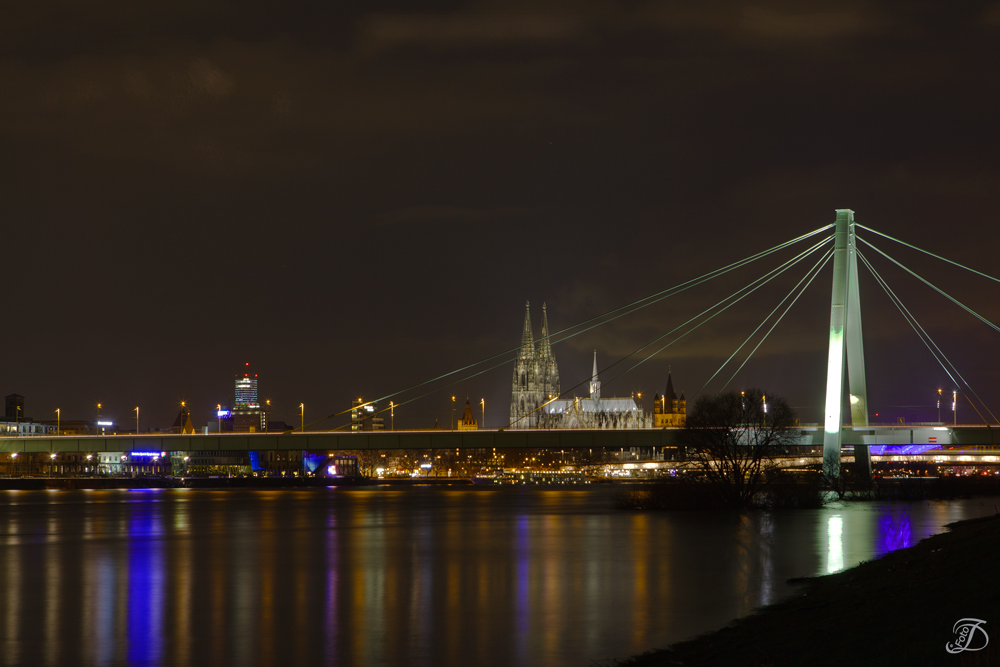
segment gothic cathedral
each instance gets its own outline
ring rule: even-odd
[[[542,327],[538,350],[535,350],[533,333],[530,316],[530,304],[526,302],[526,307],[522,343],[515,365],[512,381],[512,398],[510,416],[510,428],[538,428],[543,421],[543,412],[541,408],[546,401],[560,395],[560,387],[558,367],[550,345],[546,306],[543,302],[542,309]]]
[[[655,395],[653,415],[649,415],[640,408],[633,397],[602,397],[597,362],[596,349],[588,397],[559,398],[561,393],[558,367],[551,346],[546,306],[542,305],[542,327],[537,352],[530,317],[530,304],[526,303],[522,342],[515,364],[512,380],[512,394],[509,429],[557,428],[620,429],[685,427],[686,421],[686,401],[683,392],[678,399],[669,372],[666,390],[663,396]]]

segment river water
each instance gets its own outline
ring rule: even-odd
[[[995,513],[996,499],[941,502],[851,504],[811,510],[741,514],[721,512],[632,512],[613,509],[615,489],[604,486],[579,490],[462,488],[250,490],[0,491],[0,665],[249,665],[584,666],[625,657],[711,630],[793,592],[787,578],[829,573],[914,543],[956,520]]]

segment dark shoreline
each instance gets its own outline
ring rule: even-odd
[[[856,665],[1000,665],[1000,568],[997,559],[1000,552],[1000,513],[991,516],[948,524],[948,531],[836,574],[792,580],[803,585],[800,591],[788,599],[761,609],[722,628],[662,650],[656,650],[616,663],[622,667],[657,667],[671,665],[718,665],[735,666],[806,665],[810,667]],[[962,618],[985,619],[984,630],[993,636],[985,650],[952,655],[944,647],[956,639],[952,626]]]

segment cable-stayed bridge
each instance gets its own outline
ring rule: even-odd
[[[704,384],[699,394],[756,338],[760,338],[718,391],[729,385],[828,263],[834,263],[823,425],[796,427],[796,437],[800,445],[822,449],[825,474],[837,477],[845,447],[850,448],[862,472],[870,470],[868,447],[887,445],[934,445],[960,448],[1000,446],[1000,422],[869,261],[858,243],[889,261],[999,333],[999,327],[855,233],[858,227],[998,283],[997,279],[854,222],[853,210],[839,209],[834,223],[670,288],[553,333],[554,344],[620,318],[802,242],[812,240],[811,246],[698,314],[599,371],[603,374],[618,368],[607,385],[648,361],[798,264],[817,258],[788,294]],[[0,452],[34,453],[160,451],[167,452],[311,450],[476,449],[661,449],[679,446],[679,429],[566,430],[520,429],[516,423],[496,431],[428,431],[344,432],[339,429],[321,430],[320,423],[349,414],[349,408],[291,433],[177,435],[73,436],[0,438]],[[874,426],[869,421],[858,273],[859,262],[866,267],[951,380],[966,396],[984,423],[964,425]],[[516,347],[372,401],[365,405],[390,403],[380,411],[388,411],[511,363]],[[844,424],[843,408],[847,398],[851,423]],[[586,379],[553,399],[568,395],[591,378]]]

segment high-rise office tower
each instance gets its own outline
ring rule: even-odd
[[[249,375],[249,362],[245,364],[245,371],[242,377],[237,376],[235,383],[235,393],[234,408],[231,414],[233,432],[263,432],[267,430],[267,412],[261,409],[258,396],[258,381],[257,374]]]
[[[237,376],[235,383],[235,408],[260,408],[258,397],[258,381],[256,373],[252,376],[246,371],[242,377]],[[247,371],[249,363],[245,364]]]

